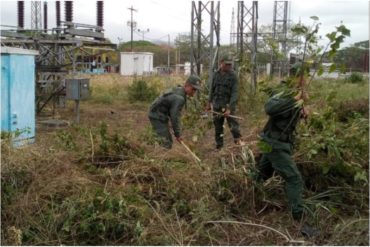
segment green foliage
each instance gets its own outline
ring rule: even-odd
[[[53,230],[58,233],[59,244],[68,245],[113,245],[119,241],[127,243],[134,243],[139,244],[139,239],[143,231],[143,226],[139,219],[143,211],[133,205],[138,201],[132,198],[132,194],[124,196],[118,193],[111,193],[98,189],[95,193],[92,191],[86,194],[73,196],[66,198],[59,204],[51,201],[49,205],[41,211],[36,212],[38,216],[44,220],[37,223],[33,222],[24,230],[22,242],[29,244],[33,244],[38,242],[37,236],[42,227],[47,227],[48,222],[53,222]],[[45,239],[40,242],[48,240]]]
[[[178,58],[180,63],[183,63],[189,60],[187,60],[191,55],[191,38],[190,34],[178,34],[174,41],[176,48],[179,52],[180,56],[180,58]]]
[[[305,159],[311,161],[321,169],[321,176],[327,176],[325,183],[328,184],[333,183],[337,184],[344,183],[353,184],[358,183],[367,185],[368,179],[367,171],[368,167],[368,133],[368,120],[361,115],[348,116],[345,122],[339,121],[338,114],[333,107],[327,106],[317,113],[310,120],[307,126],[302,127],[303,136],[310,137],[301,139],[299,150],[303,151]],[[338,107],[338,111],[343,110]]]
[[[354,72],[350,74],[351,75],[347,77],[346,80],[348,82],[352,83],[356,83],[363,82],[364,78],[363,80],[363,75],[360,73]]]
[[[1,131],[1,140],[6,140],[10,141],[10,139],[19,137],[19,136],[23,134],[27,134],[31,133],[31,129],[28,127],[22,129],[18,129],[16,130],[11,132],[5,131]]]
[[[133,84],[128,87],[128,96],[129,100],[131,103],[136,101],[143,102],[150,102],[154,100],[159,94],[158,90],[156,86],[149,86],[147,82],[144,80],[134,80]]]
[[[133,47],[137,48],[138,47],[147,47],[154,46],[156,45],[148,41],[140,40],[142,41],[133,41],[132,43]],[[130,49],[131,49],[131,42],[127,42],[125,43],[121,43],[118,48],[118,50],[123,51]]]
[[[32,175],[31,171],[25,168],[21,167],[7,167],[9,169],[2,169],[1,180],[1,210],[5,209],[12,201],[15,196],[19,193],[24,192],[28,187],[32,181]]]
[[[368,54],[368,40],[367,43],[365,42],[356,43],[355,45],[348,47],[346,47],[338,51],[333,60],[337,63],[344,64],[346,68],[350,69],[352,71],[357,71],[362,72],[364,68],[363,65],[364,59],[366,55],[367,52]]]
[[[262,140],[259,140],[258,144],[257,142],[257,145],[259,149],[262,153],[270,153],[272,150],[272,146],[266,142]]]
[[[203,110],[206,106],[208,102],[208,88],[204,88],[203,90],[197,92],[197,94],[193,97],[187,99],[187,105],[182,117],[182,122],[184,129],[190,129],[193,135],[193,141],[197,141],[205,135],[206,131],[213,127],[212,116],[211,118],[212,113],[204,113]],[[207,78],[203,78],[203,81],[207,81]]]
[[[57,141],[57,142],[67,150],[75,150],[77,146],[75,142],[75,139],[73,135],[70,131],[64,130],[59,130],[56,135]]]
[[[151,125],[149,125],[145,127],[144,131],[140,132],[140,140],[141,140],[146,143],[150,145],[153,145],[156,141],[156,137]]]
[[[112,84],[114,85],[93,85],[93,87],[91,87],[91,96],[88,101],[93,101],[93,102],[102,104],[106,105],[110,105],[115,102],[113,101],[120,100],[118,101],[126,100],[127,98],[126,92],[125,88],[121,86],[116,83]]]
[[[298,39],[303,41],[303,51],[299,51],[303,58],[302,59],[298,74],[301,76],[300,84],[303,84],[302,78],[308,75],[307,71],[310,66],[315,65],[315,69],[318,70],[318,74],[321,75],[323,71],[322,63],[324,59],[328,60],[333,62],[333,60],[345,38],[346,37],[350,36],[350,30],[348,29],[342,24],[336,28],[336,30],[326,35],[329,40],[324,50],[318,44],[318,39],[319,41],[318,33],[321,23],[316,22],[320,19],[316,16],[312,16],[311,19],[314,21],[311,27],[309,27],[303,24],[298,24],[292,27],[291,31]],[[329,69],[329,72],[333,72],[338,68],[337,64],[333,63]],[[312,61],[309,64],[307,61],[308,59]]]
[[[98,127],[99,137],[98,141],[99,145],[99,149],[95,151],[98,156],[106,157],[113,156],[111,157],[117,156],[122,158],[127,156],[133,152],[138,155],[140,151],[135,148],[132,147],[125,136],[123,136],[117,133],[111,134],[108,133],[108,126],[105,122],[101,122],[99,128]]]

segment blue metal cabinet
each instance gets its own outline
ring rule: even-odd
[[[14,146],[20,146],[24,144],[34,142],[35,134],[35,55],[39,55],[37,51],[17,48],[2,48],[1,49],[1,131],[12,133],[12,141]]]

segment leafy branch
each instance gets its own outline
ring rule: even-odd
[[[301,62],[300,66],[296,72],[295,76],[299,76],[299,87],[303,92],[304,84],[304,77],[308,67],[306,60],[308,56],[308,52],[311,51],[312,52],[311,57],[315,58],[318,54],[322,53],[321,54],[318,61],[314,61],[314,64],[319,64],[319,68],[318,75],[321,75],[323,73],[323,69],[322,62],[326,54],[331,61],[332,61],[340,46],[343,43],[346,36],[350,36],[350,30],[345,27],[342,23],[340,26],[336,27],[336,31],[326,34],[326,37],[330,40],[323,51],[317,44],[318,42],[318,33],[321,23],[318,22],[319,18],[317,16],[313,16],[310,18],[314,21],[311,27],[308,27],[302,24],[298,24],[292,27],[291,31],[298,37],[303,37],[304,41],[303,53]],[[337,67],[335,63],[330,66],[329,72],[333,72]],[[311,82],[315,75],[317,70],[315,66],[315,71],[311,77],[310,82]],[[330,49],[327,53],[327,51],[330,46]]]

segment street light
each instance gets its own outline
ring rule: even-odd
[[[138,32],[141,33],[142,33],[142,40],[146,40],[144,38],[144,34],[150,31],[148,27],[146,30],[144,30],[138,29]]]

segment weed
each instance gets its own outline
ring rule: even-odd
[[[128,98],[130,102],[140,101],[141,102],[150,102],[156,98],[159,94],[158,89],[154,86],[149,86],[147,82],[144,80],[134,80],[133,84],[128,87]]]
[[[351,73],[348,77],[346,77],[345,81],[347,82],[354,83],[358,83],[363,82],[364,79],[362,74],[357,72],[355,72]]]
[[[76,146],[75,139],[73,135],[70,131],[64,130],[58,130],[56,135],[57,141],[58,142],[59,142],[61,146],[67,150],[75,150],[76,148]]]

